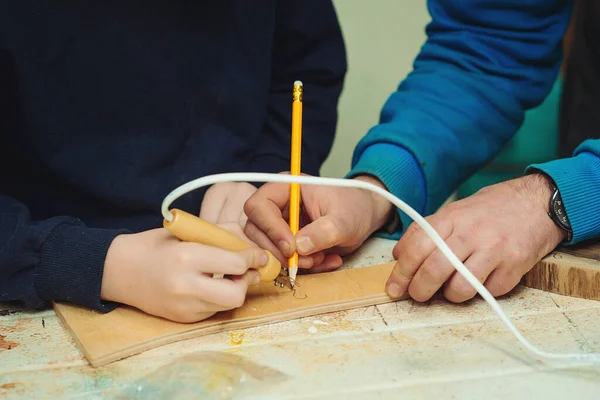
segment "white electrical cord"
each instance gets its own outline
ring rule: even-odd
[[[264,182],[297,183],[307,185],[316,185],[361,188],[374,192],[382,196],[404,212],[413,220],[420,225],[454,267],[477,291],[492,308],[518,340],[533,353],[545,358],[587,360],[600,360],[600,353],[578,354],[565,354],[549,353],[538,349],[527,341],[515,325],[511,322],[498,303],[485,287],[462,263],[428,222],[417,212],[397,197],[385,190],[375,185],[363,181],[346,179],[316,177],[312,176],[295,176],[280,174],[256,173],[225,173],[202,177],[189,182],[178,187],[165,197],[161,209],[163,216],[167,221],[171,221],[172,217],[169,207],[177,198],[199,188],[222,182]]]

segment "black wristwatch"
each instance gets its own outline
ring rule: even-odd
[[[554,189],[553,194],[550,200],[548,216],[563,230],[567,232],[567,241],[572,241],[572,229],[559,191],[557,187],[550,178],[550,183]]]

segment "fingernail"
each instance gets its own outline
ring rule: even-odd
[[[312,258],[308,257],[300,256],[298,262],[298,267],[301,268],[308,269],[312,267],[313,266],[313,262]]]
[[[306,254],[310,253],[315,247],[313,241],[308,237],[301,237],[297,239],[296,240],[296,245],[298,249],[299,252]]]
[[[401,290],[400,286],[395,283],[392,282],[388,284],[386,290],[389,296],[393,298],[397,298],[401,296]]]
[[[328,262],[328,266],[330,267],[337,268],[341,267],[343,263],[343,259],[340,257],[330,257]]]
[[[261,266],[263,266],[267,264],[269,258],[267,254],[264,252],[263,251],[259,257],[258,261]]]
[[[289,254],[290,248],[289,244],[285,241],[283,240],[278,242],[278,247],[281,252],[285,255]]]
[[[258,273],[254,273],[251,282],[252,285],[258,285],[256,284],[260,283],[260,275]]]

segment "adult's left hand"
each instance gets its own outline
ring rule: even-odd
[[[539,174],[533,174],[484,188],[467,198],[448,204],[426,219],[441,236],[466,267],[480,280],[493,296],[501,296],[513,289],[524,275],[542,258],[553,250],[565,237],[565,233],[548,217],[549,203],[552,193],[552,188],[546,176]],[[386,286],[387,294],[394,298],[400,297],[407,292],[415,301],[427,301],[443,286],[443,294],[449,301],[459,303],[473,298],[477,292],[454,268],[424,231],[414,221],[392,251],[397,261]]]
[[[246,182],[223,182],[212,185],[207,191],[202,202],[199,217],[214,224],[223,224],[233,222],[237,222],[243,228],[247,222],[247,218],[244,212],[244,205],[250,196],[256,192],[257,188]]]

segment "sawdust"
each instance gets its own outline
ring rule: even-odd
[[[0,333],[11,333],[20,332],[24,331],[27,327],[25,320],[17,320],[15,324],[11,326],[6,325],[2,326],[0,326]]]
[[[339,352],[335,352],[324,354],[319,353],[312,356],[310,362],[305,364],[303,367],[303,371],[308,374],[314,371],[314,366],[317,365],[321,366],[333,364],[338,365],[342,365],[347,362],[349,357],[347,351],[341,352],[337,351]]]
[[[323,332],[348,331],[354,331],[360,329],[361,325],[351,319],[348,318],[348,311],[338,311],[321,315],[319,321],[321,322],[319,330]]]
[[[484,323],[480,323],[464,326],[449,327],[441,330],[435,335],[441,340],[445,340],[449,337],[456,339],[464,340],[483,339],[485,338],[486,340],[506,334],[506,328],[500,324],[485,322]],[[523,333],[527,330],[521,329]]]
[[[78,355],[78,356],[71,357],[63,359],[54,360],[46,362],[46,365],[51,366],[51,365],[55,365],[67,363],[74,363],[82,361],[86,360],[84,359],[86,358],[82,355]]]
[[[13,389],[19,386],[19,385],[23,385],[19,382],[10,382],[12,383],[8,383],[1,385],[0,384],[0,389],[4,389],[6,390]]]
[[[0,335],[0,350],[4,349],[5,350],[9,350],[14,349],[14,348],[19,346],[19,343],[7,340],[6,341],[6,336],[2,335]]]
[[[415,345],[419,343],[419,341],[413,337],[410,336],[397,331],[391,333],[388,335],[384,335],[383,338],[386,341],[392,343],[396,345]]]
[[[4,395],[9,395],[24,394],[25,390],[25,385],[21,382],[9,382],[11,383],[7,383],[0,385],[0,397],[5,398]]]
[[[229,334],[229,344],[231,345],[238,346],[242,344],[244,339],[245,334],[243,332],[237,331],[231,331]]]

